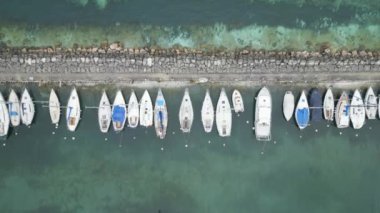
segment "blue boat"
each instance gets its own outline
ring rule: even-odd
[[[323,113],[322,108],[323,110],[322,103],[322,96],[319,90],[315,88],[310,91],[309,101],[310,105],[311,122],[320,122],[322,119],[322,115]]]
[[[302,93],[298,102],[295,112],[295,116],[296,122],[298,126],[301,130],[307,127],[309,120],[310,114],[308,102],[304,91],[302,91]]]
[[[124,127],[127,115],[127,110],[125,105],[125,101],[121,91],[119,91],[121,90],[117,91],[115,99],[113,103],[112,114],[112,121],[114,129],[117,132],[122,131]]]

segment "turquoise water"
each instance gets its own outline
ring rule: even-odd
[[[318,50],[322,46],[328,46],[333,50],[369,49],[374,50],[380,50],[380,7],[377,0],[338,0],[334,1],[326,0],[314,1],[292,0],[145,0],[120,0],[116,1],[98,0],[36,0],[32,1],[16,0],[2,0],[0,4],[0,46],[5,45],[13,47],[35,47],[58,46],[69,48],[76,46],[99,46],[104,43],[119,42],[125,47],[135,48],[140,47],[166,48],[183,47],[208,50],[217,48],[231,50],[246,48],[269,50]]]
[[[67,132],[63,116],[58,129],[51,125],[47,109],[40,104],[36,104],[37,115],[31,128],[21,127],[14,129],[0,150],[0,210],[4,212],[220,212],[380,212],[380,172],[378,164],[380,157],[378,120],[367,121],[363,129],[355,131],[351,128],[340,130],[333,125],[326,122],[312,125],[300,132],[293,121],[286,123],[281,112],[282,99],[285,89],[292,89],[298,96],[301,88],[270,87],[273,98],[273,118],[272,141],[265,143],[256,141],[252,129],[254,97],[260,88],[239,88],[244,98],[246,111],[239,116],[233,115],[232,137],[220,138],[217,134],[215,126],[211,134],[204,133],[200,119],[200,110],[205,90],[209,86],[191,86],[190,92],[195,112],[195,120],[190,134],[182,134],[179,129],[178,112],[184,88],[173,89],[163,88],[169,111],[169,123],[167,136],[164,141],[157,138],[153,128],[126,129],[117,135],[111,131],[107,134],[101,134],[98,127],[96,110],[92,109],[83,110],[82,119],[75,134]],[[97,105],[103,88],[99,86],[78,88],[82,107]],[[35,100],[48,100],[50,87],[44,86],[38,89],[37,85],[28,85]],[[66,102],[70,91],[69,87],[55,88],[63,104]],[[215,105],[221,87],[213,86],[210,91]],[[108,94],[112,100],[117,88],[107,87]],[[9,85],[1,85],[1,90],[7,97]],[[122,88],[124,95],[128,97],[132,88]],[[139,98],[142,94],[144,89],[134,88]],[[155,98],[157,89],[149,89],[151,96]],[[16,87],[19,95],[24,85]],[[227,87],[228,96],[234,88]],[[335,95],[341,90],[335,89]]]

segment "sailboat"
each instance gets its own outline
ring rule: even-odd
[[[352,125],[354,129],[358,129],[362,128],[365,122],[365,109],[363,100],[359,91],[359,90],[356,89],[353,96],[351,101],[350,112],[350,118]]]
[[[201,112],[202,122],[205,132],[208,133],[212,131],[214,119],[214,108],[211,97],[210,98],[209,90],[207,90],[205,96],[202,106]]]
[[[376,97],[372,88],[373,87],[369,87],[366,93],[364,101],[365,105],[365,109],[366,113],[368,119],[376,119],[377,107],[378,107],[377,104]]]
[[[334,99],[333,93],[331,88],[329,88],[326,93],[324,98],[323,107],[323,112],[325,120],[332,121],[334,120],[334,112],[335,108]]]
[[[140,110],[139,114],[140,120],[140,125],[146,127],[152,126],[153,124],[153,107],[152,103],[151,98],[148,91],[146,89],[140,101]]]
[[[158,93],[156,99],[154,111],[154,120],[155,128],[157,136],[161,139],[164,139],[166,135],[167,128],[168,122],[168,114],[165,100],[162,92],[160,88],[158,91]]]
[[[305,93],[305,91],[302,91],[301,95],[298,102],[295,112],[295,116],[296,122],[299,128],[299,129],[303,130],[302,129],[306,128],[309,122],[310,116],[310,112],[308,102]]]
[[[139,105],[135,92],[132,90],[130,98],[128,104],[128,119],[129,127],[134,128],[135,128],[138,126],[139,120]]]
[[[115,132],[119,132],[123,130],[126,120],[127,114],[127,110],[124,98],[122,92],[119,90],[118,90],[115,97],[113,104],[112,111],[112,119],[113,127]]]
[[[350,108],[349,104],[349,100],[348,96],[346,92],[343,92],[341,95],[336,107],[335,117],[335,121],[338,128],[347,128],[349,125],[350,118],[349,117],[350,113],[349,112]]]
[[[181,104],[179,112],[180,129],[185,133],[189,133],[191,129],[193,121],[194,115],[193,109],[192,102],[190,97],[188,88],[186,88],[185,91]]]
[[[312,88],[314,89],[311,89],[309,98],[310,110],[311,119],[310,117],[311,122],[320,122],[322,119],[323,110],[322,103],[322,96],[320,92],[317,88]]]
[[[107,133],[109,129],[111,123],[112,117],[112,111],[110,102],[108,97],[105,91],[103,91],[99,104],[98,111],[98,120],[100,131],[103,133]]]
[[[240,92],[236,89],[235,89],[232,94],[232,100],[235,113],[244,112],[244,105],[242,96]]]
[[[11,123],[13,127],[19,126],[20,124],[21,119],[20,110],[20,102],[18,97],[16,93],[12,88],[8,99],[8,109],[10,120]]]
[[[60,112],[60,103],[57,95],[54,90],[55,89],[51,89],[50,95],[49,98],[49,112],[52,123],[53,124],[58,125],[59,123],[61,110]]]
[[[283,103],[283,113],[286,120],[287,121],[289,121],[292,117],[294,112],[295,104],[295,99],[293,93],[290,91],[286,91],[284,96]]]
[[[76,87],[74,87],[71,92],[68,102],[66,110],[66,114],[67,124],[68,130],[74,132],[76,129],[79,123],[81,110],[80,105],[78,94],[75,88]]]
[[[271,95],[269,91],[266,87],[263,87],[258,94],[256,98],[255,113],[255,131],[256,139],[260,141],[267,141],[271,140],[271,124],[272,104],[272,100]]]
[[[0,93],[0,137],[5,138],[7,138],[6,137],[8,133],[10,121],[9,115],[6,103],[4,98],[1,92]]]
[[[29,126],[30,126],[33,120],[35,114],[35,110],[33,102],[31,97],[27,89],[25,88],[22,95],[21,100],[21,120],[24,125]]]
[[[232,122],[232,118],[231,107],[227,96],[224,88],[222,88],[217,105],[216,110],[216,123],[218,132],[221,137],[226,137],[231,135]]]

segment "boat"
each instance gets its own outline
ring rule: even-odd
[[[113,127],[115,132],[119,132],[123,130],[124,129],[125,121],[126,123],[127,111],[126,104],[122,93],[121,90],[118,90],[115,97],[113,104],[112,111],[112,119]]]
[[[80,115],[81,111],[79,99],[78,94],[75,88],[76,87],[74,87],[71,92],[68,102],[67,106],[66,111],[67,124],[68,130],[74,132],[76,129],[78,125],[80,119]]]
[[[349,125],[349,114],[350,116],[349,110],[350,106],[349,105],[349,98],[346,92],[343,92],[340,97],[338,102],[336,106],[335,118],[336,126],[339,128],[347,128]]]
[[[202,122],[204,129],[206,133],[210,133],[212,131],[214,120],[214,108],[211,97],[210,98],[209,90],[207,90],[205,96],[202,106],[201,112]]]
[[[10,121],[7,105],[5,100],[1,92],[0,93],[0,137],[5,138],[7,138],[6,137],[8,133]]]
[[[21,100],[21,120],[24,125],[29,126],[31,125],[35,114],[35,110],[33,102],[31,97],[27,89],[25,88],[22,95]]]
[[[284,96],[283,103],[283,113],[286,120],[287,121],[289,121],[292,117],[294,112],[295,104],[295,99],[293,93],[290,91],[286,91]]]
[[[296,122],[298,126],[301,130],[307,127],[309,122],[310,112],[308,102],[305,93],[305,91],[302,91],[301,95],[297,104],[295,111],[295,116]]]
[[[329,121],[333,121],[334,119],[335,104],[334,103],[334,96],[331,88],[329,88],[326,93],[324,97],[323,108],[323,112],[325,120]]]
[[[186,88],[185,91],[180,107],[179,114],[180,129],[185,133],[189,133],[191,129],[193,121],[194,115],[193,109],[192,102],[190,97],[188,88]]]
[[[157,135],[160,139],[164,139],[166,135],[166,133],[168,122],[168,115],[166,103],[162,92],[159,88],[155,103],[154,112],[154,118],[155,130]]]
[[[365,111],[364,102],[360,93],[359,90],[356,89],[352,98],[350,108],[350,118],[352,125],[354,129],[358,129],[362,128],[365,122]]]
[[[140,115],[139,113],[140,121],[140,125],[146,127],[152,126],[153,124],[153,108],[151,98],[148,91],[146,90],[145,90],[142,97],[140,101]]]
[[[111,123],[112,117],[112,111],[110,102],[108,97],[105,91],[103,91],[99,104],[98,111],[98,120],[100,131],[103,133],[107,133],[109,129]]]
[[[217,105],[216,110],[216,123],[218,132],[221,137],[226,137],[231,135],[232,119],[231,107],[227,96],[224,88],[222,88]]]
[[[377,104],[376,97],[372,88],[373,87],[369,87],[367,90],[364,101],[365,105],[365,109],[366,113],[368,119],[376,119],[377,107],[378,107]]]
[[[128,126],[132,128],[136,128],[138,126],[139,120],[139,103],[136,96],[135,92],[132,90],[130,98],[128,104]]]
[[[309,106],[310,112],[310,121],[313,122],[320,122],[322,119],[323,110],[322,103],[322,96],[320,92],[317,88],[314,88],[310,90],[309,100],[310,108]]]
[[[244,112],[244,106],[243,99],[241,93],[237,90],[235,89],[232,94],[232,100],[235,113]]]
[[[20,124],[21,119],[20,110],[20,102],[18,97],[16,93],[13,89],[11,89],[10,94],[8,98],[8,110],[10,119],[10,123],[11,123],[13,127],[19,126]]]
[[[256,139],[260,141],[270,141],[271,139],[271,124],[272,104],[272,100],[271,95],[269,91],[266,87],[263,87],[259,92],[256,98],[255,111],[255,131]]]
[[[58,125],[59,123],[61,110],[60,112],[60,103],[57,95],[54,90],[55,89],[51,89],[50,95],[49,98],[49,112],[52,123],[53,124]]]

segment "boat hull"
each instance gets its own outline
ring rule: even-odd
[[[13,127],[19,126],[21,121],[20,108],[20,102],[18,97],[14,90],[12,89],[9,96],[8,101],[8,109],[10,120],[11,123]]]
[[[201,112],[202,122],[204,129],[206,133],[210,133],[212,131],[214,120],[214,113],[215,113],[213,104],[208,90],[207,89],[205,96],[202,106]]]
[[[233,106],[235,113],[244,112],[244,104],[243,99],[241,93],[237,90],[235,89],[232,94],[232,98]]]
[[[350,118],[352,125],[353,128],[355,129],[359,129],[363,127],[365,122],[365,111],[364,102],[359,91],[357,90],[355,90],[354,94],[351,101],[350,110]]]
[[[266,87],[263,87],[256,98],[255,111],[255,131],[256,139],[260,141],[270,141],[271,139],[271,124],[272,104],[272,100],[271,95],[269,91]]]
[[[33,102],[31,97],[27,89],[25,89],[22,95],[21,100],[20,108],[21,114],[21,120],[24,125],[29,126],[32,124],[35,112],[35,110]]]
[[[112,111],[112,120],[113,128],[115,132],[119,132],[123,130],[127,117],[127,111],[126,104],[122,93],[119,89],[119,91],[117,91],[113,104]]]
[[[301,95],[296,108],[295,111],[295,116],[296,122],[300,130],[304,129],[308,126],[310,117],[310,112],[309,107],[306,96],[304,91],[302,91]]]
[[[367,91],[365,96],[364,103],[365,107],[366,115],[368,119],[376,119],[377,109],[377,102],[376,97],[372,88],[371,86]]]
[[[167,128],[168,122],[168,113],[166,105],[166,102],[162,92],[159,88],[155,104],[154,113],[154,121],[156,134],[160,139],[164,139],[166,135]]]
[[[293,115],[295,106],[295,99],[293,93],[291,91],[287,91],[284,96],[283,103],[283,114],[286,120],[286,121],[290,121]]]
[[[140,120],[140,125],[145,127],[149,127],[153,125],[153,107],[152,103],[151,98],[148,91],[146,89],[140,101],[140,116],[139,114]]]
[[[191,99],[189,93],[188,89],[186,87],[185,93],[182,100],[179,112],[179,117],[180,127],[181,131],[185,133],[189,133],[191,130],[192,125],[194,116],[193,108]]]
[[[112,115],[112,111],[110,102],[107,95],[105,91],[104,90],[101,99],[99,103],[98,112],[98,120],[100,131],[103,133],[107,133],[109,129],[111,123]]]
[[[334,120],[334,112],[335,108],[334,101],[334,97],[331,88],[329,88],[326,93],[324,98],[323,107],[323,112],[325,120],[332,121]]]
[[[7,106],[5,100],[3,96],[0,91],[0,137],[5,138],[6,138],[7,135],[9,130],[10,120]]]
[[[216,120],[217,128],[218,132],[221,137],[227,137],[231,135],[232,121],[232,116],[230,102],[229,104],[228,98],[224,89],[225,88],[222,88],[217,105],[216,110]]]
[[[134,128],[135,128],[138,126],[139,122],[139,106],[138,101],[136,95],[134,91],[132,91],[131,94],[128,104],[128,123],[129,127]]]
[[[66,115],[67,127],[69,131],[74,132],[76,129],[79,123],[81,110],[80,105],[79,97],[77,92],[75,88],[72,89],[68,102],[66,111]]]
[[[60,118],[60,103],[58,97],[53,89],[52,89],[50,93],[49,100],[49,112],[52,124],[58,125]]]
[[[341,95],[336,107],[335,119],[336,125],[339,128],[345,128],[349,127],[349,120],[350,122],[349,114],[350,116],[349,109],[349,100],[348,96],[346,92],[343,92],[342,95]]]

